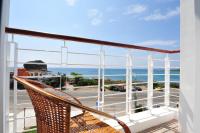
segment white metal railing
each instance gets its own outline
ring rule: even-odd
[[[107,107],[118,106],[125,106],[125,108],[118,109],[118,111],[110,112],[117,116],[117,114],[123,114],[129,116],[137,110],[142,109],[147,109],[151,111],[154,107],[163,106],[169,107],[171,103],[177,105],[178,100],[174,101],[170,101],[170,97],[179,98],[178,92],[170,92],[170,83],[179,83],[179,81],[170,80],[170,76],[180,76],[180,73],[170,73],[170,69],[179,69],[179,67],[170,67],[170,62],[179,62],[179,60],[170,60],[169,54],[163,59],[152,58],[154,57],[151,54],[146,57],[141,57],[137,58],[133,56],[134,51],[127,49],[126,55],[114,55],[106,53],[103,45],[99,49],[99,53],[75,52],[70,51],[64,40],[64,45],[65,46],[61,45],[60,50],[50,50],[27,48],[23,48],[14,40],[14,36],[12,36],[12,40],[9,41],[10,45],[14,45],[14,62],[14,75],[18,76],[18,68],[21,68],[26,61],[21,61],[18,56],[22,51],[28,51],[28,55],[32,52],[36,52],[55,53],[60,55],[60,63],[56,62],[36,63],[29,63],[32,64],[46,64],[52,66],[58,66],[62,68],[68,68],[72,66],[87,67],[93,67],[97,69],[97,74],[84,74],[80,76],[84,77],[97,78],[97,85],[91,86],[97,88],[95,95],[89,95],[85,96],[80,94],[77,99],[83,100],[87,100],[89,101],[94,99],[93,104],[97,106],[91,106],[105,112]],[[22,110],[18,109],[24,104],[31,105],[31,103],[26,101],[19,98],[19,93],[24,92],[18,90],[17,81],[14,81],[13,104],[13,119],[11,120],[13,123],[13,132],[21,132],[26,130],[26,120],[35,117],[34,115],[26,116],[26,109],[31,110],[33,107],[27,107]],[[98,58],[98,64],[93,64],[71,63],[69,60],[69,55],[83,55],[94,56]],[[154,76],[164,76],[164,81],[156,81],[156,83],[164,83],[164,88],[162,88],[163,92],[157,91],[154,90]],[[105,60],[109,57],[121,58],[125,60],[126,64],[106,64]],[[124,77],[125,80],[124,83],[119,83],[105,84],[106,79],[110,77]],[[62,88],[61,81],[62,75],[51,74],[53,75],[29,76],[21,76],[27,78],[35,78],[39,79],[44,78],[49,78],[56,77],[60,78],[60,89]],[[117,86],[121,86],[120,85],[125,87],[125,92],[112,92],[107,94],[107,90],[106,87],[111,86]],[[107,68],[114,68],[116,67],[125,70],[125,73],[115,74],[106,74],[105,72]],[[147,81],[133,82],[133,77],[140,77],[142,76],[146,77]],[[146,60],[148,65],[134,65],[137,59],[140,60]],[[141,91],[134,91],[133,88],[139,85],[146,85],[147,87]],[[110,103],[105,99],[110,97],[119,97],[126,100],[114,100]],[[147,73],[134,73],[133,70],[140,68],[146,69]],[[164,66],[154,66],[155,61],[164,62]],[[24,120],[22,129],[18,128],[18,120]],[[154,68],[158,68],[162,69],[163,73],[154,73]],[[141,103],[143,107],[136,107],[135,104],[136,102]],[[21,110],[25,115],[18,117],[18,114]],[[135,99],[134,94],[138,95],[141,94],[140,98]],[[155,99],[162,99],[162,102],[154,102]],[[73,76],[65,74],[66,77],[72,78]],[[29,129],[30,132],[33,129]],[[156,93],[156,96],[153,94]]]

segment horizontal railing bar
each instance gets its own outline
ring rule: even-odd
[[[111,75],[103,75],[106,77],[115,77],[126,76],[126,74],[115,74]]]
[[[115,65],[107,64],[109,65],[104,65],[104,67],[127,67],[124,65]]]
[[[20,131],[16,131],[16,133],[18,133],[29,132],[37,130],[37,128],[31,128],[33,129],[29,129]]]
[[[105,56],[110,57],[117,57],[122,58],[126,58],[126,56],[114,55],[109,54],[105,54]]]
[[[177,104],[179,104],[179,102],[174,102],[170,101],[170,103]]]
[[[157,96],[151,97],[154,99],[159,98],[163,98],[165,96],[163,95],[161,96]]]
[[[28,104],[27,102],[25,103],[18,103],[17,106],[28,105],[32,105],[31,100]]]
[[[35,116],[28,116],[24,117],[17,117],[16,119],[18,120],[23,119],[27,119],[37,117]]]
[[[147,84],[149,82],[139,82],[135,83],[131,83],[134,85],[141,84]]]
[[[47,64],[52,65],[63,65],[60,63],[33,63],[21,62],[17,62],[17,64],[25,64],[38,65],[47,65],[45,64],[49,65]]]
[[[164,95],[165,91],[164,93],[164,88],[162,88],[162,91],[158,90],[160,91],[156,90],[153,90],[153,93],[157,93],[155,92],[159,93],[158,92],[162,94],[163,93]],[[151,91],[150,90],[150,92],[151,92]]]
[[[126,91],[124,94],[123,92],[121,93],[109,94],[103,95],[106,97],[107,95],[107,97],[111,96],[122,95],[126,94]]]
[[[148,76],[148,74],[138,74],[134,73],[133,76]]]
[[[141,98],[143,99],[138,99],[134,100],[136,99],[131,100],[131,102],[139,101],[143,101],[149,99],[147,98]],[[130,101],[129,100],[129,102],[130,102]]]
[[[77,86],[73,88],[75,89],[85,87],[89,88],[98,87],[98,85],[90,85],[86,86]]]
[[[70,36],[55,34],[46,33],[42,32],[33,31],[21,29],[13,28],[6,27],[5,30],[6,33],[22,35],[29,36],[39,37],[46,38],[62,40],[65,40],[79,42],[85,43],[96,44],[100,45],[109,46],[125,48],[136,49],[140,50],[156,52],[165,53],[173,54],[174,53],[180,53],[180,50],[166,50],[153,48],[141,46],[134,45],[121,43],[115,42],[106,41],[91,39],[79,37]]]
[[[147,68],[147,65],[140,65],[134,66],[133,64],[134,69],[141,68]]]
[[[165,67],[163,66],[154,66],[154,69],[165,69]]]
[[[68,54],[76,54],[83,55],[87,55],[100,56],[99,54],[89,53],[85,53],[77,52],[73,52],[69,51]]]
[[[57,77],[61,77],[63,75],[58,76],[58,75],[53,76],[55,75],[44,75],[40,76],[20,76],[18,77],[25,78],[50,78]]]
[[[172,83],[180,83],[180,81],[169,81]]]
[[[170,69],[180,69],[180,67],[170,67]]]
[[[78,97],[77,99],[83,100],[84,99],[89,99],[99,97],[97,96],[89,96],[85,97]]]
[[[156,82],[152,82],[155,83],[165,83],[165,81],[154,81]]]
[[[126,85],[126,83],[120,83],[118,84],[105,84],[105,86],[109,86],[116,85]]]
[[[174,95],[170,95],[170,96],[179,98],[179,96]]]
[[[18,50],[29,51],[33,51],[44,52],[48,52],[61,53],[61,51],[53,51],[45,50],[33,49],[28,49],[22,48],[18,48]]]
[[[151,59],[154,61],[164,62],[166,60],[162,59]]]
[[[106,107],[116,105],[123,104],[127,102],[117,102],[119,103],[115,103],[102,105],[99,107]]]
[[[75,77],[79,77],[79,76],[84,77],[97,77],[99,75],[88,75],[82,74],[78,76],[76,76]],[[69,75],[66,75],[66,77],[71,77],[69,78],[74,77],[75,76]]]
[[[172,94],[180,94],[180,92],[169,92]]]
[[[101,65],[89,64],[68,64],[66,65],[77,66],[99,66]]]
[[[147,90],[143,90],[141,91],[132,91],[131,94],[135,94],[144,93],[150,92]]]
[[[159,76],[163,76],[167,74],[154,74],[152,75]]]
[[[181,74],[169,74],[172,76],[179,76]]]
[[[180,62],[180,60],[170,60],[168,61],[175,62]]]

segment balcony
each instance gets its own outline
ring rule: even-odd
[[[172,51],[112,42],[54,34],[10,28],[6,28],[6,32],[9,37],[8,44],[11,50],[8,59],[10,71],[14,75],[25,78],[36,79],[42,82],[47,83],[53,82],[52,79],[56,80],[55,88],[62,90],[78,98],[84,104],[88,106],[110,114],[114,115],[128,125],[132,132],[166,132],[165,127],[171,124],[166,122],[174,123],[170,126],[177,126],[177,121],[179,102],[179,80],[180,74],[179,59],[175,58],[174,54],[179,54],[179,50]],[[19,86],[17,82],[10,77],[12,86],[10,91],[9,126],[11,133],[32,131],[36,130],[35,114],[29,98],[25,90]],[[120,126],[114,121],[99,117],[104,121],[117,129],[122,130]],[[78,109],[73,108],[72,116],[79,113]],[[24,43],[24,41],[35,44],[33,48],[28,44]],[[179,132],[171,128],[167,128],[174,132]],[[48,68],[43,71],[40,67]],[[85,46],[90,47],[90,49],[84,49]],[[113,54],[114,49],[119,52]],[[161,127],[157,127],[161,124]]]

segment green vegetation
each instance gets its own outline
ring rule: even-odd
[[[31,131],[26,131],[22,133],[37,133],[36,126],[32,126],[34,127],[31,127],[25,130],[27,130],[34,129]]]
[[[171,83],[170,86],[172,88],[180,88],[180,87],[179,83]]]
[[[161,83],[155,82],[153,84],[153,89],[160,88],[161,89],[165,87],[164,84],[165,83]],[[179,83],[170,83],[170,87],[173,88],[177,88],[178,90],[179,86],[180,88]]]
[[[160,88],[164,88],[164,83],[162,83],[154,82],[153,85],[153,89]]]
[[[35,130],[31,131],[23,132],[25,133],[37,133],[37,131]]]
[[[54,77],[50,78],[43,78],[41,81],[46,84],[55,88],[61,87],[60,86],[60,77]],[[65,84],[65,83],[67,80],[68,79],[64,73],[62,76],[61,74],[61,86],[62,88]]]
[[[82,75],[78,73],[72,72],[71,74],[72,78],[69,79],[69,81],[72,85],[77,86],[82,86],[97,85],[98,84],[98,80],[96,79],[91,79],[82,77]]]
[[[112,91],[114,91],[125,92],[126,91],[124,87],[126,86],[109,86],[105,88]]]

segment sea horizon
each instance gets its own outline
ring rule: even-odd
[[[73,72],[80,74],[84,77],[90,78],[94,78],[98,76],[98,68],[55,68],[51,67],[53,68],[48,68],[48,71],[54,74],[59,74],[57,73],[69,75]],[[105,79],[116,80],[125,80],[126,78],[126,69],[120,68],[105,68],[104,71]],[[148,71],[146,68],[134,68],[133,70],[132,68],[133,77],[133,81],[147,81],[147,77]],[[153,80],[156,81],[164,81],[165,75],[165,73],[164,68],[154,68],[153,76]],[[179,69],[170,69],[170,81],[180,81],[180,73]]]

